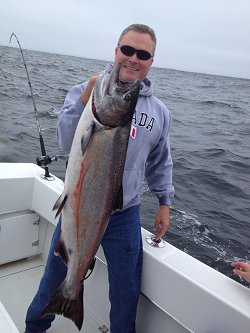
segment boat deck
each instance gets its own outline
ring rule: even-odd
[[[40,256],[30,259],[26,259],[0,266],[0,290],[1,300],[3,305],[11,317],[15,319],[15,325],[20,332],[24,332],[25,322],[24,324],[27,309],[38,287],[44,268]],[[50,333],[75,333],[79,332],[73,323],[61,316],[57,316],[50,330]],[[7,333],[12,332],[6,321],[6,329],[2,332]],[[28,292],[23,293],[24,290]]]

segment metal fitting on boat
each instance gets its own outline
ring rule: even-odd
[[[165,241],[161,239],[157,240],[155,239],[155,235],[148,235],[146,238],[147,243],[154,247],[162,248],[166,246],[166,242]]]

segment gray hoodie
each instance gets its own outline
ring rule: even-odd
[[[143,191],[143,184],[145,177],[151,191],[157,195],[160,205],[170,205],[174,194],[174,189],[172,185],[172,167],[173,165],[170,150],[169,133],[171,122],[171,115],[165,104],[153,95],[152,83],[147,77],[141,84],[141,88],[132,123],[123,177],[123,209],[125,209],[140,204]],[[76,85],[70,89],[65,99],[64,105],[60,111],[57,127],[57,135],[59,146],[67,153],[69,153],[78,121],[85,107],[81,100],[80,96],[87,84],[87,82]]]

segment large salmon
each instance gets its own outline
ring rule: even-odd
[[[64,190],[54,207],[58,209],[57,216],[62,211],[62,218],[61,237],[55,248],[55,254],[61,256],[68,268],[66,278],[58,289],[42,314],[61,314],[74,321],[80,331],[83,321],[83,280],[101,242],[109,217],[114,210],[122,208],[123,199],[122,194],[122,179],[132,119],[137,101],[140,88],[140,80],[130,83],[122,83],[119,79],[121,64],[117,64],[111,74],[104,75],[97,79],[92,95],[81,116],[74,136],[66,173]]]

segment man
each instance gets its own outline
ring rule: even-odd
[[[154,228],[157,240],[164,235],[169,226],[169,208],[174,192],[172,184],[172,161],[170,152],[169,135],[171,116],[165,105],[153,95],[152,85],[147,76],[153,62],[156,44],[156,37],[154,32],[150,27],[140,24],[132,24],[122,32],[115,50],[115,63],[122,62],[119,79],[125,82],[141,79],[141,88],[132,124],[123,178],[123,210],[114,212],[111,216],[101,244],[105,254],[108,266],[111,308],[110,315],[110,333],[135,333],[135,324],[137,305],[140,292],[142,260],[142,248],[139,207],[145,177],[152,192],[156,194],[159,200],[159,209],[156,215]],[[60,259],[53,254],[55,245],[60,235],[60,224],[59,222],[52,240],[51,249],[45,271],[38,291],[28,310],[26,321],[26,333],[46,332],[55,316],[41,316],[42,311],[57,288],[64,279],[67,269]],[[67,95],[58,120],[57,133],[59,144],[64,151],[69,153],[77,124],[87,102],[99,74],[95,74],[88,82],[74,86]]]

